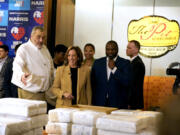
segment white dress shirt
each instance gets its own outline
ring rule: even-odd
[[[28,91],[35,93],[39,92],[43,92],[47,90],[51,87],[53,81],[54,73],[54,68],[53,61],[47,48],[44,44],[41,49],[38,49],[29,39],[29,41],[21,45],[18,50],[15,58],[13,64],[13,74],[11,82],[21,88]],[[31,76],[28,76],[26,83],[28,84],[24,85],[21,81],[21,77],[26,73],[29,73],[30,75]]]
[[[117,69],[117,67],[112,68],[114,69],[109,68],[108,64],[109,60],[108,56],[107,59],[107,63],[106,61],[107,71],[107,79],[108,81],[111,73],[112,71],[113,75]],[[117,56],[112,60],[116,61],[117,57]]]
[[[137,56],[132,56],[134,57],[130,58],[130,62],[131,62],[139,55],[135,55]]]

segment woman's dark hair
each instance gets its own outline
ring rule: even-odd
[[[83,61],[83,55],[81,49],[77,46],[72,46],[70,47],[69,47],[67,51],[66,51],[64,64],[67,66],[68,64],[68,55],[71,50],[75,50],[76,53],[78,58],[77,62],[77,66],[80,67],[81,67],[81,65]]]
[[[84,51],[87,46],[93,47],[92,48],[95,52],[95,48],[93,44],[89,43],[87,43],[84,47]]]

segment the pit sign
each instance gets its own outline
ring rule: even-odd
[[[141,45],[140,53],[145,56],[150,57],[157,57],[161,56],[165,54],[169,51],[175,49],[178,43],[179,39],[179,25],[177,21],[173,20],[169,20],[164,17],[158,16],[147,16],[137,20],[133,20],[129,23],[128,30],[128,41],[135,40],[139,41]]]

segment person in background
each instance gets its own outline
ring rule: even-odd
[[[17,44],[14,49],[15,53],[16,56],[16,54],[18,49],[21,45],[22,44]]]
[[[66,46],[62,44],[59,44],[55,46],[54,53],[54,59],[53,60],[54,64],[54,68],[57,69],[58,66],[62,66],[64,62],[64,57],[67,50],[67,47]]]
[[[13,59],[9,57],[8,56],[9,49],[7,45],[0,45],[0,98],[9,97],[17,97],[17,90],[15,86],[11,83],[12,73],[12,67]]]
[[[174,96],[173,97],[168,103],[166,101],[166,105],[161,109],[162,113],[162,117],[159,123],[157,128],[158,130],[157,135],[180,135],[180,96],[178,95]]]
[[[106,47],[106,57],[101,58],[96,60],[95,61],[92,67],[91,73],[92,93],[92,101],[93,105],[100,106],[114,107],[122,109],[127,109],[128,107],[128,89],[131,79],[131,70],[130,61],[125,59],[118,56],[118,44],[114,41],[112,40],[107,42]]]
[[[140,44],[138,41],[134,40],[130,41],[129,41],[127,46],[126,53],[130,58],[132,69],[132,83],[130,87],[129,94],[129,109],[142,109],[144,108],[143,91],[143,87],[145,72],[145,66],[142,60],[139,56]]]
[[[13,91],[14,95],[13,93],[14,96],[12,97],[18,97],[18,87],[16,85],[12,84],[13,85],[13,89],[14,93]],[[21,44],[17,44],[14,49],[14,52],[16,56],[17,51]],[[13,60],[14,60],[14,59],[13,58]]]
[[[85,59],[83,63],[84,64],[91,68],[93,64],[95,59],[94,60],[95,49],[94,45],[90,43],[89,43],[85,45],[84,48],[84,53]]]
[[[57,97],[56,108],[64,106],[70,106],[76,104],[91,104],[91,93],[90,74],[90,69],[86,66],[82,65],[83,60],[83,56],[81,51],[79,47],[75,46],[71,46],[73,47],[69,47],[65,55],[65,60],[64,65],[57,68],[55,79],[54,81],[52,90],[53,92]]]
[[[67,47],[66,46],[62,44],[59,44],[55,46],[54,53],[54,60],[53,58],[54,66],[54,76],[55,76],[57,68],[58,67],[63,65],[64,64],[64,60],[65,54],[67,50]],[[52,88],[51,88],[45,92],[45,96],[46,98],[48,111],[55,108],[57,98],[58,97],[54,95],[52,91]]]
[[[49,52],[47,48],[43,43],[44,43],[44,39],[45,37],[43,28],[39,26],[35,26],[32,30],[31,35],[29,41],[21,45],[18,50],[15,58],[13,64],[13,76],[11,82],[18,86],[18,97],[20,98],[36,100],[45,100],[45,91],[47,91],[51,86],[53,82],[54,74],[54,70],[53,61]]]

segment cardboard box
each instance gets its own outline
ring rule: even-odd
[[[112,111],[117,110],[118,110],[118,108],[108,107],[95,106],[87,105],[83,105],[79,104],[77,105],[73,105],[69,108],[73,107],[71,108],[77,108],[81,110],[91,110],[101,112],[105,112],[103,113],[110,114]]]

